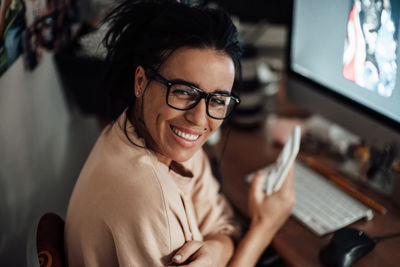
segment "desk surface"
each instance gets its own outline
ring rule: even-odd
[[[221,147],[225,146],[225,152],[220,163],[221,173],[223,177],[223,190],[233,205],[242,215],[247,216],[247,195],[248,187],[244,180],[245,175],[262,167],[274,161],[278,154],[280,149],[270,145],[266,137],[267,136],[265,126],[259,129],[248,132],[231,130],[227,141],[224,146],[224,141],[221,142]],[[273,245],[275,249],[284,259],[289,264],[293,266],[321,266],[318,257],[319,249],[329,242],[331,234],[321,237],[317,236],[291,216],[275,236],[273,240]],[[390,200],[383,197],[368,188],[360,186],[359,190],[386,207],[388,211],[385,215],[375,213],[374,219],[370,221],[360,221],[353,224],[352,226],[364,231],[372,237],[400,232],[400,209],[393,204]],[[400,266],[400,237],[383,241],[377,244],[373,251],[368,254],[353,266]]]

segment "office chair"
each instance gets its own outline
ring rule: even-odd
[[[67,267],[64,250],[64,221],[61,217],[54,213],[46,213],[37,220],[33,225],[28,238],[27,255],[27,267]]]

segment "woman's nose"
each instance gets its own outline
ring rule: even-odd
[[[200,126],[206,126],[208,117],[206,110],[206,101],[205,99],[201,99],[197,104],[196,106],[191,109],[186,111],[185,116],[186,119],[191,122],[195,125]]]

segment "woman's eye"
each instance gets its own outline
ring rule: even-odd
[[[177,97],[184,98],[192,99],[197,98],[197,93],[193,90],[189,88],[173,88],[171,91],[172,95]]]
[[[175,95],[189,95],[189,92],[185,90],[179,89],[175,89],[171,92]]]
[[[225,99],[221,98],[212,98],[211,100],[211,104],[213,104],[215,106],[225,106],[226,104],[226,103]]]
[[[217,104],[225,106],[225,101],[222,99],[216,99],[215,101]]]

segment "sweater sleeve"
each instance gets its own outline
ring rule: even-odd
[[[212,234],[225,234],[230,236],[236,240],[239,236],[239,226],[234,221],[232,208],[226,198],[219,192],[220,186],[218,182],[212,173],[211,167],[207,156],[203,150],[196,157],[196,163],[197,167],[196,180],[192,197],[193,202],[199,226],[201,233],[205,236]]]
[[[81,184],[75,193],[74,200],[70,208],[67,229],[67,233],[69,237],[69,261],[76,262],[82,264],[72,264],[71,266],[96,266],[111,266],[115,265],[122,266],[166,266],[170,249],[170,232],[163,195],[158,181],[151,168],[143,168],[135,174],[138,179],[130,179],[125,170],[121,169],[114,173],[106,175],[104,169],[100,168],[92,175],[97,179],[92,179],[89,185]]]
[[[170,232],[164,197],[157,179],[150,168],[145,172],[141,174],[141,178],[136,180],[134,186],[125,187],[127,191],[121,188],[118,200],[114,203],[125,203],[126,207],[120,208],[117,206],[109,208],[115,211],[119,209],[118,213],[108,220],[112,225],[112,231],[120,266],[165,266],[168,253],[170,253]]]

